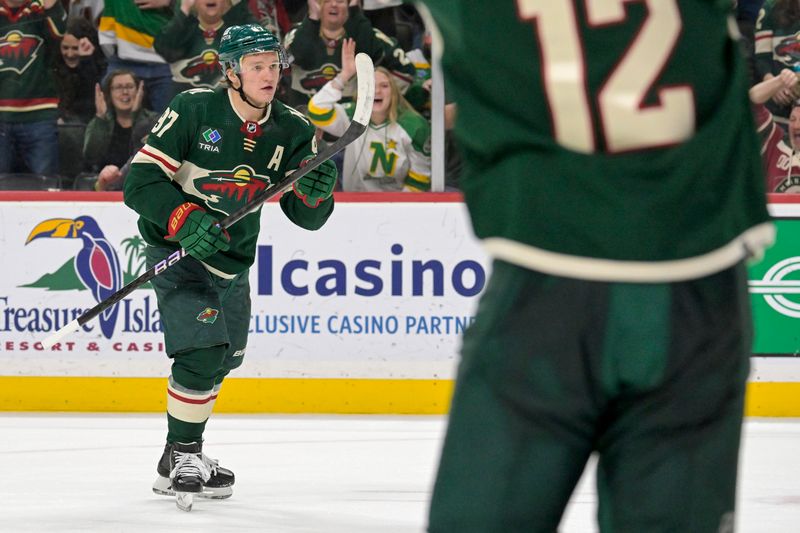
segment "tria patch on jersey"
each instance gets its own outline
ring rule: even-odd
[[[205,141],[211,143],[215,143],[219,142],[222,138],[221,134],[215,129],[208,127],[203,131],[202,136]]]
[[[200,142],[198,142],[198,148],[202,150],[215,153],[219,153],[220,151],[219,147],[213,145],[207,144]]]
[[[201,140],[198,141],[198,149],[214,153],[220,153],[222,137],[218,130],[218,129],[208,126],[203,126],[201,129]]]

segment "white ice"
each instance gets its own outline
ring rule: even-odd
[[[0,532],[102,532],[173,533],[183,531],[218,533],[253,531],[283,533],[423,533],[428,500],[445,424],[443,417],[305,416],[214,416],[207,427],[205,452],[236,472],[237,480],[233,497],[222,501],[196,500],[191,514],[177,510],[173,499],[158,496],[149,491],[164,441],[165,415],[132,415],[21,414],[0,414]],[[783,419],[751,419],[746,422],[736,530],[747,533],[800,532],[800,421]],[[562,533],[593,533],[596,494],[590,466],[576,490],[561,529]]]

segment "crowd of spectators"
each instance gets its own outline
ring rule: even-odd
[[[256,22],[273,32],[286,47],[290,63],[277,97],[303,111],[319,129],[321,142],[331,141],[344,129],[356,85],[348,62],[354,53],[366,52],[376,64],[377,103],[367,135],[338,158],[342,191],[381,190],[427,191],[431,185],[430,136],[430,36],[414,8],[397,0],[0,0],[0,157],[0,176],[25,174],[56,177],[61,188],[119,189],[126,172],[126,163],[145,140],[150,128],[174,95],[183,90],[220,87],[221,77],[216,51],[222,34],[228,26]],[[800,130],[800,108],[793,117],[793,111],[800,103],[800,83],[792,83],[788,71],[800,77],[800,0],[737,0],[735,7],[743,51],[752,81],[751,99],[762,140],[769,192],[800,192],[800,136],[795,144],[793,120]],[[458,188],[459,158],[448,130],[445,137],[447,188]],[[446,128],[451,127],[456,105],[451,103],[445,109]]]
[[[355,144],[338,161],[342,190],[391,190],[424,191],[430,189],[430,37],[414,7],[394,0],[0,0],[0,153],[0,175],[27,173],[59,177],[62,188],[118,189],[125,174],[125,162],[144,141],[150,126],[176,93],[187,89],[219,87],[221,76],[216,52],[222,32],[231,25],[257,22],[278,36],[289,54],[290,67],[283,77],[277,98],[304,111],[320,130],[321,138],[330,142],[340,131],[356,86],[342,59],[349,51],[368,53],[378,68],[376,80],[390,95],[377,105],[388,105],[392,112],[374,114],[370,141]],[[742,46],[754,87],[779,78],[786,69],[800,76],[800,0],[739,0],[734,2]],[[792,111],[800,101],[800,84],[775,81],[755,91],[760,100],[752,105],[763,133],[769,120],[772,142],[782,133],[784,157],[766,162],[770,192],[790,192],[800,187],[800,175],[793,175],[800,162],[789,134]],[[445,184],[457,189],[459,158],[447,131]],[[446,105],[445,116],[448,129],[452,122],[456,104]],[[778,165],[787,178],[779,184],[770,165]]]
[[[797,80],[800,75],[800,0],[739,0],[737,7],[737,17],[743,38],[744,54],[748,60],[753,78],[750,96],[759,134],[766,178],[767,193],[800,193],[800,96],[800,85]]]
[[[430,47],[421,18],[414,8],[395,0],[0,0],[0,99],[5,103],[0,108],[0,174],[58,176],[61,188],[118,190],[125,175],[127,161],[145,140],[151,126],[176,93],[191,89],[220,87],[222,77],[216,52],[223,32],[228,26],[257,22],[280,38],[289,55],[290,66],[283,78],[278,98],[307,112],[310,99],[326,86],[341,84],[336,104],[345,106],[355,93],[353,74],[343,70],[342,57],[346,42],[349,55],[366,52],[378,68],[377,80],[387,91],[386,101],[378,101],[392,113],[379,113],[382,147],[367,146],[358,157],[372,163],[355,165],[339,162],[342,190],[394,190],[419,191],[430,190]],[[389,176],[348,175],[378,165]],[[328,142],[338,133],[315,117]],[[365,180],[371,183],[386,182],[386,187],[362,187]],[[413,143],[408,142],[408,124],[413,124]]]

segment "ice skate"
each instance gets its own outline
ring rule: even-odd
[[[208,480],[203,485],[203,490],[193,495],[205,499],[222,499],[229,498],[232,494],[232,487],[235,481],[234,473],[230,470],[219,466],[217,461],[210,458],[201,452],[202,461],[210,473]],[[153,485],[152,489],[154,493],[170,497],[175,496],[170,477],[171,468],[170,463],[170,453],[173,445],[167,443],[157,466],[158,476]]]
[[[205,482],[210,478],[210,471],[202,461],[200,441],[189,443],[172,443],[169,455],[170,467],[169,478],[176,497],[176,506],[183,511],[191,511],[194,495],[201,493]]]

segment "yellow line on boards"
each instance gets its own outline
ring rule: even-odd
[[[745,416],[771,417],[800,417],[800,383],[794,382],[752,382],[747,384],[747,393],[745,407]]]
[[[214,409],[215,413],[238,413],[245,414],[268,413],[402,414],[447,414],[453,387],[452,380],[328,379],[230,378],[225,381]],[[59,377],[0,376],[0,411],[141,412],[164,412],[166,408],[166,378]],[[800,417],[800,383],[792,382],[749,382],[745,411],[746,416],[781,417]]]
[[[330,413],[353,414],[443,414],[447,412],[453,384],[450,380],[326,379],[233,378],[225,379],[214,409],[215,413]],[[0,411],[72,411],[95,412],[164,412],[166,408],[166,378],[56,377],[32,377],[0,376]]]

